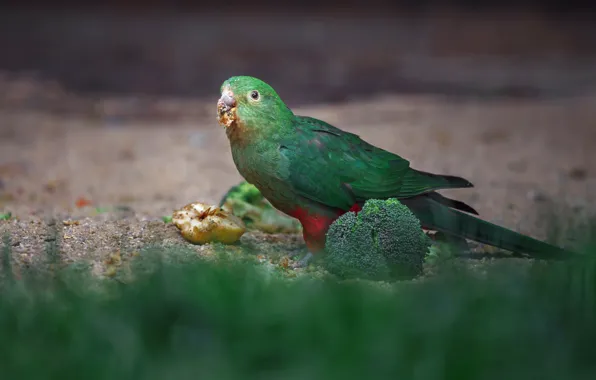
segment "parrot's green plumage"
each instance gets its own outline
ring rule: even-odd
[[[452,236],[466,238],[512,251],[533,254],[539,257],[563,257],[569,254],[562,249],[479,219],[469,214],[477,214],[475,210],[464,203],[444,197],[435,190],[472,187],[472,183],[460,177],[432,174],[412,169],[408,161],[392,153],[369,144],[356,135],[341,130],[323,121],[314,118],[296,115],[289,109],[272,87],[257,78],[246,76],[237,76],[226,80],[221,87],[221,97],[218,103],[218,120],[225,128],[230,142],[233,159],[241,175],[249,182],[255,185],[272,204],[283,212],[300,220],[309,251],[315,253],[324,248],[326,233],[331,223],[346,211],[359,211],[366,200],[396,198],[410,208],[425,228],[440,231]]]

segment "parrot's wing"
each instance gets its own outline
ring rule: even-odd
[[[281,152],[289,160],[289,181],[299,195],[329,206],[347,210],[356,203],[363,202],[368,199],[406,198],[443,188],[456,187],[467,187],[468,182],[458,177],[442,176],[421,172],[410,168],[410,162],[397,155],[374,146],[364,141],[356,135],[339,129],[317,119],[306,117],[298,117],[295,123],[297,136],[281,144]]]

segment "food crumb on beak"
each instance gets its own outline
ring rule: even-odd
[[[225,127],[229,127],[235,122],[236,118],[236,101],[233,92],[229,90],[222,91],[222,95],[218,101],[217,106],[218,110],[217,115],[218,122]]]

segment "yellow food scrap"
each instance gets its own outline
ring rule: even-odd
[[[245,231],[246,227],[241,219],[228,212],[227,212],[216,206],[207,205],[199,202],[189,204],[178,210],[174,211],[172,218],[172,223],[180,230],[183,237],[190,242],[196,244],[203,244],[211,242],[220,242],[226,244],[232,244],[238,241]]]
[[[218,121],[222,126],[229,127],[234,123],[236,118],[235,115],[235,108],[233,108],[227,111],[224,111],[218,114]]]

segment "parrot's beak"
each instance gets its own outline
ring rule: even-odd
[[[223,93],[220,99],[224,106],[231,108],[235,107],[236,106],[236,102],[231,91],[227,91]]]
[[[219,124],[227,128],[231,126],[235,122],[236,118],[236,106],[237,104],[233,92],[227,87],[223,89],[222,94],[217,104],[217,117]]]

